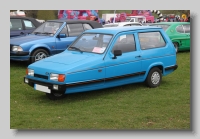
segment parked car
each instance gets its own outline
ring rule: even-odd
[[[52,56],[29,65],[27,69],[26,75],[23,82],[31,86],[35,89],[46,93],[47,97],[51,99],[58,99],[62,98],[67,94],[101,89],[139,82],[146,82],[147,85],[152,88],[159,86],[163,77],[173,72],[177,68],[176,57],[176,53],[173,44],[163,29],[158,27],[142,26],[136,27],[116,27],[87,30],[81,35],[62,53]]]
[[[142,26],[142,24],[138,22],[117,22],[115,23],[111,23],[103,25],[103,27],[115,27],[128,26]]]
[[[10,16],[10,37],[14,37],[29,34],[27,33],[32,33],[33,31],[34,30],[42,24],[43,23],[41,23],[36,19],[28,17],[18,16]]]
[[[83,31],[96,28],[102,28],[101,24],[95,21],[85,20],[48,20],[36,29],[30,34],[25,36],[19,37],[15,37],[10,39],[10,58],[11,60],[22,61],[30,61],[30,63],[37,61],[52,55],[57,54],[65,50]]]
[[[186,51],[190,50],[190,22],[162,22],[158,23],[155,23],[149,26],[153,26],[162,27],[165,31],[173,43],[176,50],[176,52],[181,51]]]

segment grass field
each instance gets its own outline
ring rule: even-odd
[[[22,82],[25,75],[25,70],[28,64],[21,62],[11,62],[10,67],[10,128],[13,129],[85,129],[118,129],[123,130],[152,129],[163,129],[167,130],[178,129],[188,130],[191,128],[190,109],[190,52],[179,52],[177,56],[178,69],[170,75],[163,77],[161,84],[158,88],[147,88],[143,83],[126,85],[113,88],[83,93],[71,94],[62,100],[54,101],[49,100],[44,93],[35,90]]]

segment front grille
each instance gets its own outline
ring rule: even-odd
[[[45,79],[48,79],[48,76],[36,74],[34,74],[34,77]]]

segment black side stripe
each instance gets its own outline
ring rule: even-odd
[[[131,74],[127,74],[125,75],[112,77],[103,79],[94,80],[83,82],[74,83],[70,84],[66,84],[66,86],[70,86],[68,87],[79,85],[85,85],[93,83],[97,83],[106,81],[110,81],[119,79],[131,77],[141,75],[143,75],[147,72],[144,71],[142,72],[140,72]]]

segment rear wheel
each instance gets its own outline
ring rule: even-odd
[[[39,49],[35,50],[32,54],[30,59],[30,63],[33,63],[40,60],[45,58],[48,57],[49,54],[46,50],[42,49]]]
[[[176,52],[177,54],[178,52],[178,48],[179,44],[177,42],[173,42]]]
[[[66,95],[62,92],[52,90],[51,93],[46,93],[46,96],[51,100],[56,100],[63,99]]]
[[[158,86],[159,86],[162,79],[162,74],[160,69],[156,67],[155,67],[153,68],[149,71],[149,72],[145,82],[146,82],[147,86],[152,87],[150,88],[154,88]]]

